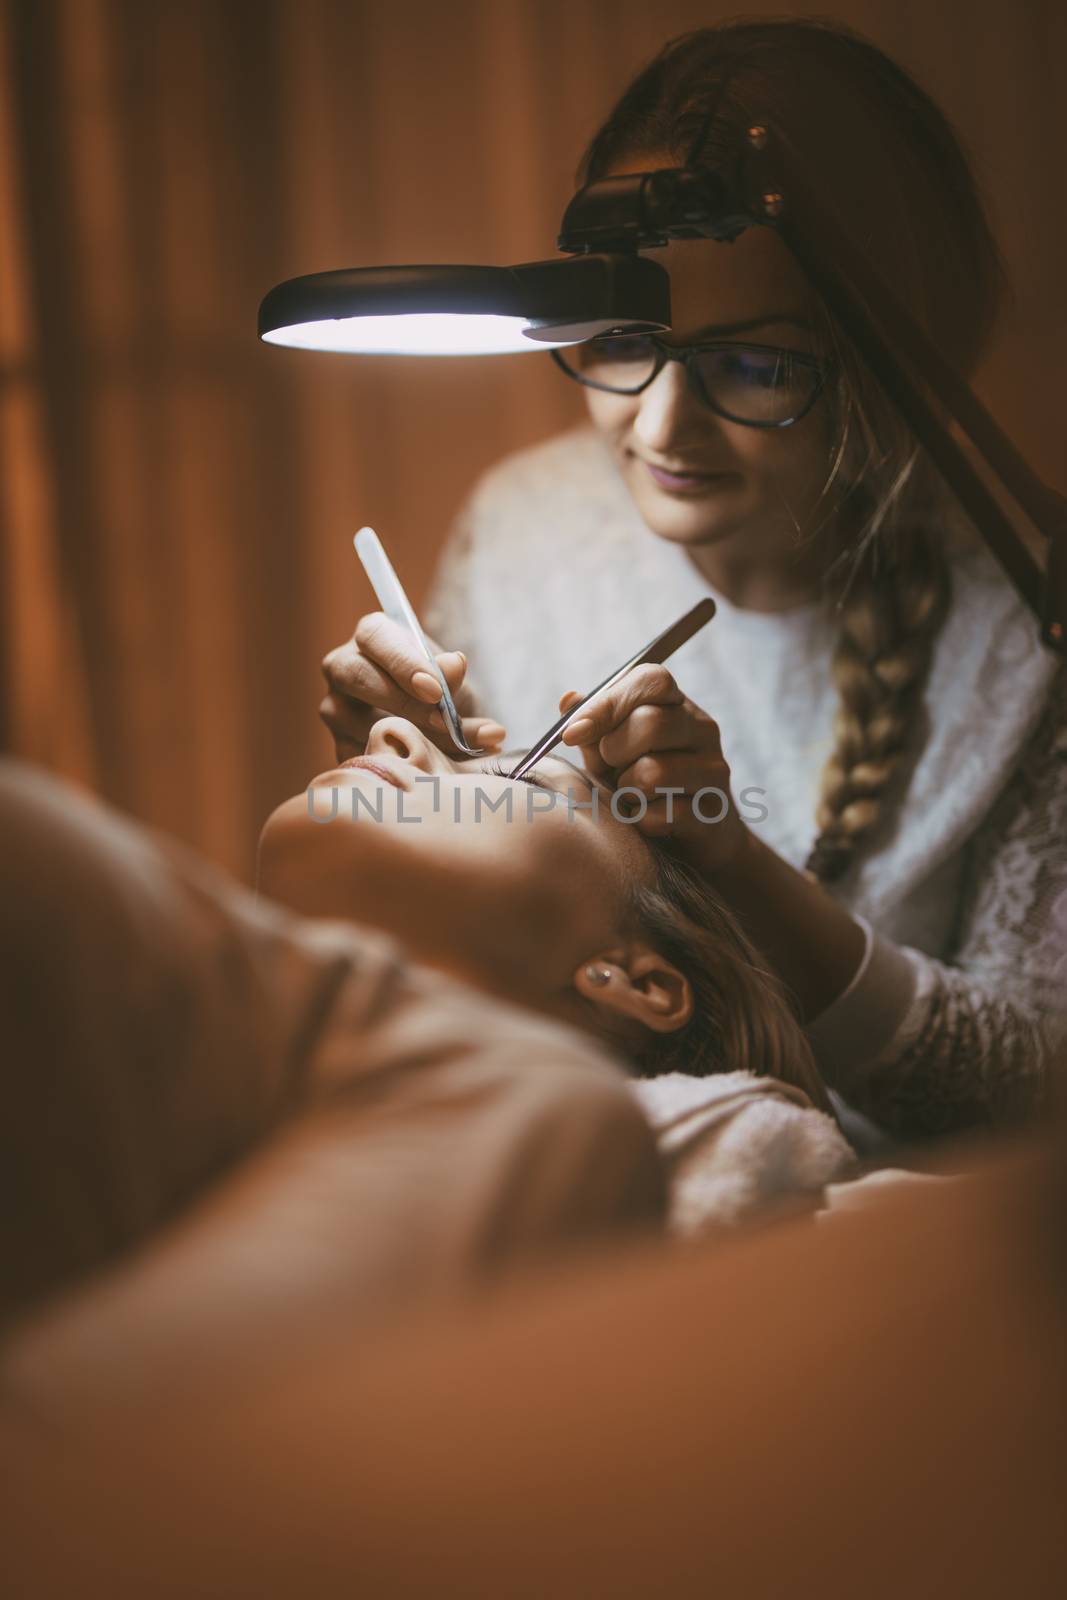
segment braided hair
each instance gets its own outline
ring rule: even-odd
[[[795,158],[817,176],[820,198],[853,241],[875,261],[948,361],[969,377],[983,352],[1008,289],[1007,276],[967,157],[943,112],[907,72],[856,31],[834,20],[761,17],[727,21],[677,37],[635,78],[592,139],[578,168],[579,186],[604,176],[625,157],[667,150],[675,161],[716,164],[754,121],[782,131]],[[923,689],[950,598],[950,569],[941,525],[954,506],[931,463],[824,303],[818,302],[817,340],[834,373],[824,398],[831,411],[831,449],[814,525],[797,535],[823,552],[823,601],[838,630],[830,668],[839,699],[832,748],[821,777],[807,873],[825,884],[841,877],[876,836],[889,808],[902,798],[924,736]]]

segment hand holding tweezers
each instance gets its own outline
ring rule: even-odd
[[[354,535],[355,550],[384,613],[406,629],[416,648],[425,658],[428,667],[441,687],[441,698],[437,706],[446,730],[458,752],[466,757],[482,754],[481,748],[472,748],[466,741],[460,720],[446,680],[427,642],[416,614],[386,554],[380,539],[373,529],[365,526]]]
[[[512,779],[520,778],[559,743],[568,726],[576,719],[586,704],[603,690],[612,686],[634,667],[650,663],[662,663],[714,617],[716,609],[714,600],[707,596],[696,605],[572,706],[527,753],[517,766],[507,776]]]

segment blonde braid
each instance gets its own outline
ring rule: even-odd
[[[878,538],[869,539],[840,608],[840,631],[832,662],[832,678],[841,698],[834,724],[836,747],[824,766],[816,815],[819,832],[806,863],[806,871],[820,882],[831,882],[847,872],[860,846],[880,820],[886,791],[914,745],[921,703],[934,645],[948,606],[950,588],[949,567],[938,540],[930,534],[925,522],[895,529],[890,554]]]

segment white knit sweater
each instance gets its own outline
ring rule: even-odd
[[[851,1102],[897,1133],[935,1132],[1007,1115],[1032,1101],[1062,1026],[1067,944],[1067,676],[1038,640],[1036,624],[962,514],[943,529],[951,559],[952,601],[935,650],[925,698],[927,728],[902,799],[887,797],[879,831],[832,893],[865,926],[867,954],[852,984],[807,1030],[826,1077]],[[683,691],[718,722],[736,798],[745,788],[762,788],[767,820],[749,823],[787,862],[802,867],[815,836],[814,807],[837,699],[828,674],[835,627],[818,603],[774,615],[738,609],[710,587],[681,548],[654,537],[642,522],[605,445],[586,425],[510,456],[483,476],[456,521],[426,614],[429,630],[444,647],[464,649],[481,706],[507,725],[509,748],[530,743],[554,721],[561,693],[592,686],[704,594],[714,595],[719,613],[669,664]]]

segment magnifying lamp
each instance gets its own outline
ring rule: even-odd
[[[328,272],[289,280],[268,292],[259,309],[259,336],[272,343],[334,352],[436,355],[475,355],[549,349],[603,335],[670,330],[669,274],[638,251],[663,247],[673,239],[707,238],[729,243],[750,226],[774,227],[921,443],[1040,623],[1047,646],[1067,655],[1067,500],[1040,482],[963,378],[947,363],[899,298],[847,236],[790,156],[787,142],[760,123],[739,133],[732,158],[716,169],[690,165],[600,180],[581,189],[567,207],[556,244],[565,257],[514,266],[408,266]],[[966,437],[978,462],[1021,509],[1048,547],[1047,566],[1042,567],[951,430],[953,424]]]
[[[262,302],[259,315],[259,335],[269,343],[333,352],[428,355],[478,355],[536,350],[580,342],[617,329],[659,331],[669,328],[669,278],[664,268],[636,253],[591,253],[509,267],[449,265],[352,269],[299,277],[275,287]]]

